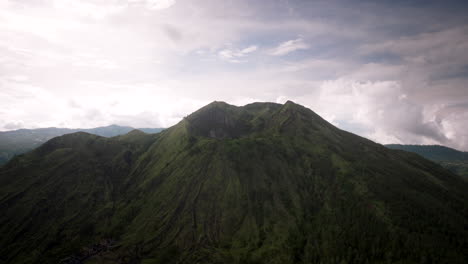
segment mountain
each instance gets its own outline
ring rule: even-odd
[[[390,144],[385,146],[392,149],[398,149],[416,153],[426,158],[436,162],[440,164],[444,167],[461,176],[468,180],[468,152],[464,152],[443,146],[437,145],[410,145]]]
[[[435,161],[468,161],[468,152],[464,152],[443,146],[437,145],[411,145],[391,144],[385,146],[392,149],[398,149],[416,153],[428,159]]]
[[[220,263],[464,263],[468,261],[468,183],[440,166],[413,153],[390,149],[366,139],[338,129],[307,108],[288,101],[285,105],[270,103],[255,103],[240,107],[214,102],[189,115],[176,125],[156,134],[147,134],[136,130],[121,136],[106,138],[81,132],[54,138],[29,153],[17,156],[0,169],[0,256],[3,263]]]
[[[47,141],[55,137],[77,132],[85,132],[105,137],[113,137],[119,135],[126,134],[135,128],[125,126],[112,125],[108,126],[88,129],[79,129],[57,128],[54,127],[50,128],[28,129],[22,129],[11,131],[0,132],[0,166],[16,155],[27,152],[37,147]],[[161,128],[142,128],[141,130],[146,133],[157,133],[161,131]]]

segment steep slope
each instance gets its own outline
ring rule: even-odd
[[[386,147],[393,149],[398,149],[416,153],[428,159],[436,162],[440,164],[444,167],[468,180],[468,152],[464,152],[443,146],[435,145],[410,145],[390,144],[386,145]]]
[[[114,203],[119,195],[120,188],[134,161],[134,157],[143,148],[138,143],[112,140],[81,132],[52,139],[28,155],[19,156],[6,165],[1,171],[0,186],[0,209],[2,213],[0,220],[0,227],[2,251],[1,256],[24,254],[17,261],[30,264],[35,258],[40,258],[55,254],[54,247],[60,245],[61,249],[71,248],[76,249],[87,243],[87,235],[93,232],[96,224],[113,210]],[[25,247],[30,251],[24,252]]]
[[[410,153],[392,150],[336,128],[308,109],[291,102],[284,104],[258,103],[237,107],[215,101],[189,116],[176,125],[156,135],[147,135],[137,132],[115,138],[108,139],[82,134],[65,136],[48,142],[32,153],[16,158],[0,170],[0,207],[5,213],[0,219],[1,232],[7,234],[0,242],[0,253],[6,263],[52,263],[67,257],[87,263],[381,263],[465,263],[467,259],[468,233],[468,206],[467,183],[436,164]],[[115,246],[97,256],[82,248],[98,243],[102,238],[116,241]]]
[[[111,125],[109,126],[86,129],[79,129],[57,128],[53,127],[49,128],[29,129],[21,129],[12,131],[0,132],[0,165],[5,163],[16,155],[25,153],[39,146],[45,142],[55,137],[78,132],[85,132],[105,137],[112,137],[124,134],[130,132],[134,128],[126,126]],[[146,133],[157,133],[161,131],[161,128],[142,128],[141,130]]]

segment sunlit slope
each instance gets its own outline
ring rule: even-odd
[[[291,102],[284,104],[259,103],[238,107],[215,101],[189,116],[176,125],[154,136],[134,131],[127,135],[109,139],[85,134],[74,134],[55,139],[33,152],[15,159],[1,169],[0,209],[6,213],[1,216],[2,235],[0,253],[6,263],[50,263],[79,253],[81,248],[94,244],[104,237],[114,239],[117,245],[101,256],[92,256],[83,261],[90,263],[147,263],[364,263],[465,263],[467,259],[468,184],[434,163],[409,153],[390,150],[361,137],[339,130],[308,109]]]

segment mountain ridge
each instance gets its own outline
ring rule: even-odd
[[[86,129],[60,128],[55,127],[32,129],[21,129],[9,131],[0,131],[0,165],[4,164],[9,160],[16,155],[22,154],[37,147],[51,138],[62,135],[82,131],[106,137],[112,137],[128,133],[135,128],[126,126],[112,125]],[[140,128],[140,130],[146,133],[157,133],[163,130],[160,128]]]
[[[463,177],[468,181],[468,153],[444,146],[438,145],[413,145],[391,144],[387,144],[386,147],[393,149],[397,149],[412,152],[440,164],[444,167],[457,174]]]
[[[157,134],[149,135],[134,133],[111,138],[104,138],[83,133],[56,138],[27,154],[17,157],[0,169],[0,209],[6,213],[0,217],[0,253],[7,263],[46,263],[65,259],[79,259],[83,263],[361,263],[415,263],[421,262],[464,263],[468,257],[463,250],[467,244],[468,202],[467,183],[438,165],[412,153],[390,150],[381,145],[336,128],[308,109],[296,104],[255,104],[237,107],[217,103],[194,113],[175,125]],[[117,247],[98,256],[85,256],[85,248],[103,239],[115,239]]]
[[[387,147],[394,149],[399,149],[406,150],[412,152],[417,153],[432,160],[438,161],[457,160],[468,160],[468,152],[459,150],[445,146],[441,145],[426,145],[404,144],[386,144]]]

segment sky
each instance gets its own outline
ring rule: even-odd
[[[464,1],[399,0],[395,1],[229,0],[32,0],[24,1],[0,0],[0,130],[12,130],[21,128],[56,127],[86,128],[116,124],[137,127],[169,127],[197,109],[215,100],[237,105],[260,101],[283,103],[290,100],[308,107],[336,126],[381,143],[424,144],[440,144],[468,151],[468,15],[468,4]]]

